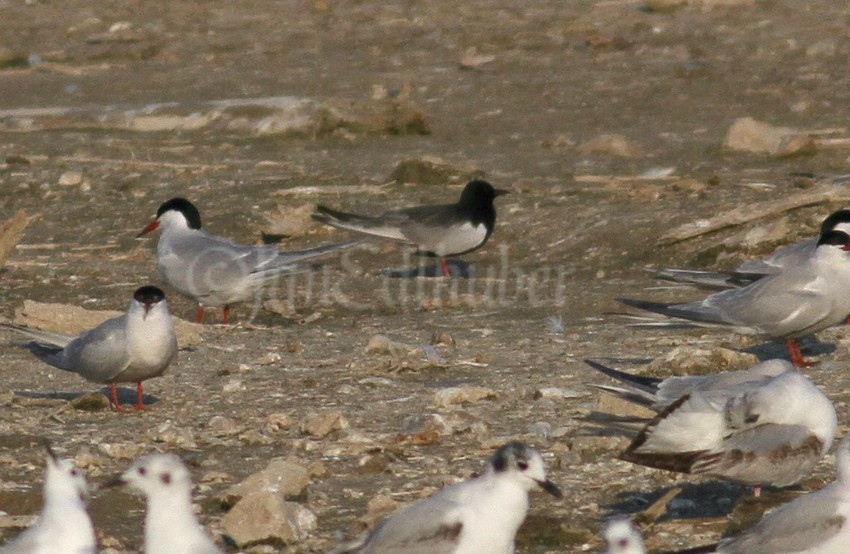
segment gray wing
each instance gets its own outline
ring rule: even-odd
[[[799,330],[801,321],[810,322],[819,321],[830,313],[831,304],[812,286],[818,277],[804,270],[799,272],[786,272],[766,277],[744,288],[727,290],[711,295],[702,301],[671,306],[671,311],[679,313],[678,317],[683,317],[700,322],[718,323],[751,329],[763,334],[773,336],[784,336],[790,329]]]
[[[766,382],[770,379],[788,371],[797,371],[790,361],[779,359],[771,359],[759,363],[745,370],[728,372],[705,376],[679,376],[666,379],[659,384],[657,394],[657,402],[663,406],[667,406],[685,394],[696,391],[719,393],[727,393],[731,396],[739,394],[748,388],[756,387]]]
[[[457,547],[463,531],[463,523],[461,519],[461,507],[455,498],[451,486],[434,496],[414,504],[393,515],[372,531],[362,544],[341,553],[362,554],[452,554]]]
[[[52,353],[48,352],[43,356],[33,349],[34,353],[47,363],[59,368],[76,373],[88,380],[98,383],[108,383],[129,365],[125,327],[126,314],[106,321],[97,327],[80,335],[60,351]]]
[[[43,344],[55,346],[59,348],[63,348],[76,338],[74,336],[32,329],[26,327],[3,323],[3,326],[29,337],[35,341]]]
[[[801,497],[768,514],[749,532],[721,543],[717,551],[726,554],[774,554],[804,552],[816,552],[819,546],[840,533],[847,533],[848,522],[838,511],[840,498],[835,493],[836,483],[824,489]]]
[[[780,248],[770,255],[764,258],[743,263],[737,269],[738,272],[749,272],[771,274],[789,266],[803,263],[810,257],[817,247],[817,238],[804,242],[790,245]]]

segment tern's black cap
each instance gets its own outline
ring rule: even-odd
[[[834,212],[824,219],[821,225],[820,232],[822,234],[834,230],[836,226],[843,223],[846,224],[850,224],[850,210],[846,209],[842,209]]]
[[[160,206],[157,212],[156,218],[159,219],[165,212],[173,210],[182,213],[188,222],[188,226],[192,229],[201,229],[201,219],[199,211],[191,202],[184,198],[176,197],[167,201]]]
[[[832,245],[841,246],[846,249],[850,249],[850,235],[842,231],[831,230],[821,235],[818,241],[818,246],[825,245]]]
[[[157,303],[165,299],[165,294],[159,287],[148,285],[137,289],[134,294],[134,299],[140,303],[149,306]]]

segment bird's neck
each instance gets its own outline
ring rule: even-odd
[[[84,502],[76,494],[62,494],[60,498],[51,498],[47,500],[40,518],[44,524],[54,528],[66,529],[60,535],[66,538],[67,544],[63,544],[64,552],[73,552],[94,551],[95,543],[94,530]]]
[[[190,494],[177,493],[168,495],[159,495],[149,498],[145,524],[145,554],[159,554],[175,551],[174,542],[193,541],[196,535],[203,533],[194,515]]]

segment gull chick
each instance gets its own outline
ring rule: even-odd
[[[153,286],[143,286],[135,291],[127,312],[75,337],[10,325],[5,326],[34,339],[28,345],[31,352],[42,361],[57,368],[77,374],[89,381],[110,385],[115,409],[121,412],[116,383],[137,383],[137,410],[144,410],[142,381],[162,375],[175,358],[178,350],[177,340],[163,290]]]
[[[198,522],[193,511],[191,496],[192,483],[190,473],[178,457],[172,454],[154,453],[143,457],[136,462],[119,477],[106,483],[102,488],[127,485],[143,493],[147,499],[147,509],[144,528],[144,554],[222,554],[221,550],[215,545]]]
[[[376,527],[365,539],[335,552],[342,554],[513,554],[516,533],[526,516],[529,507],[528,492],[539,487],[560,499],[561,493],[557,486],[546,477],[542,458],[536,450],[522,442],[511,442],[499,448],[490,460],[485,471],[480,477],[448,486],[430,497],[404,508]]]
[[[59,552],[66,554],[94,554],[96,550],[96,541],[92,522],[86,510],[85,500],[89,489],[83,473],[75,467],[71,461],[59,458],[48,445],[48,451],[44,489],[44,508],[37,521],[11,542],[0,548],[0,554],[55,554]]]

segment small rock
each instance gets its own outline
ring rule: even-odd
[[[264,366],[278,364],[282,361],[282,357],[280,353],[276,352],[268,352],[261,358],[257,361],[257,365]]]
[[[232,505],[238,500],[253,494],[263,492],[272,493],[287,499],[297,498],[302,496],[310,482],[309,470],[298,463],[282,458],[275,458],[262,470],[251,475],[241,482],[228,488],[219,500],[226,506]]]
[[[581,460],[585,462],[594,460],[602,454],[608,456],[611,451],[618,451],[624,449],[629,441],[625,437],[617,436],[595,435],[581,435],[574,437],[570,445],[570,452],[578,455]]]
[[[370,339],[364,351],[367,354],[389,354],[393,356],[400,356],[414,349],[413,347],[399,342],[394,341],[385,335],[373,335]]]
[[[642,149],[634,142],[622,135],[618,134],[602,134],[582,144],[578,147],[578,151],[583,155],[600,155],[630,158],[635,158],[643,155]]]
[[[99,443],[97,446],[99,450],[110,458],[120,460],[132,460],[138,458],[146,449],[145,445],[137,443]]]
[[[815,147],[815,141],[806,133],[785,127],[779,127],[747,117],[737,119],[728,130],[723,143],[723,147],[730,150],[757,153],[765,153],[775,157],[781,157],[814,153]]]
[[[465,51],[459,63],[461,69],[476,69],[495,60],[497,56],[491,55],[479,54],[476,47],[472,46]]]
[[[405,436],[422,434],[423,433],[435,433],[439,435],[449,435],[453,433],[452,426],[439,414],[429,413],[431,414],[416,414],[405,417],[402,423],[400,434]]]
[[[277,206],[276,210],[265,215],[266,224],[261,230],[264,241],[277,242],[284,238],[301,237],[309,233],[313,225],[311,216],[315,210],[315,206],[311,204],[303,204],[299,206],[292,206],[283,204]]]
[[[293,424],[291,416],[285,413],[273,413],[268,415],[263,428],[265,432],[273,433],[290,428]]]
[[[311,414],[304,418],[300,425],[300,431],[305,434],[317,437],[324,437],[328,435],[333,431],[346,429],[350,426],[347,420],[340,411],[332,411],[316,414]]]
[[[67,171],[62,174],[59,178],[58,183],[61,186],[75,186],[79,185],[83,183],[83,175],[81,171]]]
[[[486,399],[495,399],[497,395],[494,390],[486,387],[467,385],[445,388],[436,392],[434,396],[434,401],[437,406],[444,407],[466,403],[474,404]]]
[[[215,436],[220,437],[234,435],[240,432],[242,428],[236,421],[226,417],[217,415],[211,418],[208,424],[209,431]]]
[[[556,387],[544,387],[535,391],[534,396],[535,399],[546,399],[561,400],[577,398],[583,396],[583,394],[571,389],[560,388]]]
[[[78,410],[92,412],[111,410],[111,404],[109,398],[103,394],[99,393],[90,393],[76,398],[70,401],[73,407]]]
[[[221,523],[225,533],[240,547],[261,543],[294,543],[306,539],[317,527],[317,518],[312,512],[299,504],[285,501],[281,496],[267,492],[256,492],[242,498],[222,519]]]
[[[247,390],[247,386],[245,384],[241,379],[235,378],[231,378],[223,384],[222,389],[223,393],[239,392]]]
[[[148,431],[147,436],[154,442],[163,443],[171,448],[175,448],[192,449],[197,447],[193,432],[184,426],[178,426],[169,420],[155,428]]]
[[[400,183],[408,183],[426,185],[440,185],[448,183],[455,183],[464,182],[484,176],[484,172],[475,168],[454,166],[437,157],[425,157],[418,159],[409,159],[399,162],[395,167],[390,175],[390,180]]]
[[[688,345],[684,345],[675,348],[664,355],[653,360],[647,367],[647,372],[656,375],[668,376],[671,372],[675,375],[703,375],[745,369],[757,364],[759,359],[755,355],[720,347],[708,348],[702,348]]]

